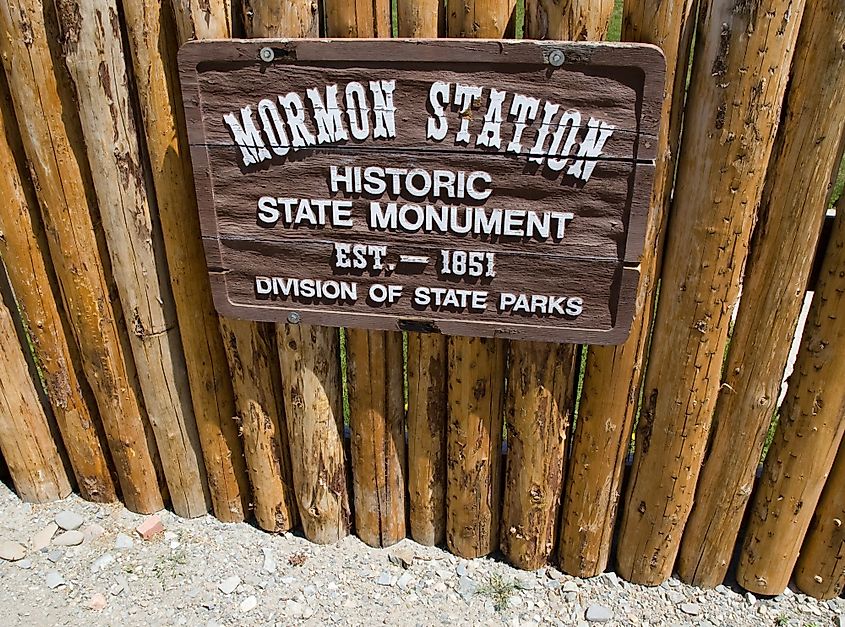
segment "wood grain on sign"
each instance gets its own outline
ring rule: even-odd
[[[187,43],[180,52],[180,69],[206,255],[217,309],[226,316],[265,321],[299,320],[303,323],[564,342],[617,343],[626,338],[631,322],[654,168],[664,70],[663,54],[653,45],[447,40],[230,40]]]

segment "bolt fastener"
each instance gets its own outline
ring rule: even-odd
[[[554,49],[549,52],[548,60],[550,64],[555,67],[559,67],[563,65],[565,61],[565,56],[562,50],[558,49]]]
[[[273,50],[269,47],[261,47],[259,55],[262,61],[267,62],[271,62],[275,59],[275,54]]]
[[[298,324],[301,320],[301,315],[297,312],[290,312],[287,317],[288,322],[292,324]]]

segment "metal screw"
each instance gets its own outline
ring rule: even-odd
[[[273,50],[269,47],[261,47],[259,55],[262,61],[267,62],[271,62],[275,59],[275,54]]]
[[[565,56],[562,50],[558,49],[554,49],[549,52],[549,63],[555,67],[559,67],[563,65],[565,61]]]
[[[287,317],[288,322],[292,324],[298,324],[301,320],[301,315],[297,312],[290,312]]]

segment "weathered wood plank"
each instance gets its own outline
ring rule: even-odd
[[[67,326],[67,320],[59,301],[58,291],[39,212],[38,201],[28,176],[26,157],[14,114],[5,74],[0,71],[0,196],[6,200],[0,204],[0,256],[5,260],[11,286],[30,339],[34,356],[43,375],[45,390],[64,442],[80,494],[86,499],[97,502],[110,502],[116,499],[115,485],[109,469],[107,446],[98,433],[99,416],[84,375],[74,340]]]
[[[0,4],[0,46],[17,117],[25,131],[22,135],[39,201],[51,254],[69,320],[80,350],[84,371],[96,397],[126,507],[138,512],[158,511],[163,506],[151,450],[144,429],[144,417],[132,367],[121,343],[121,334],[109,294],[109,280],[104,269],[91,215],[96,208],[89,166],[84,153],[84,141],[76,112],[70,80],[63,67],[52,58],[49,46],[59,38],[56,16],[52,4],[44,4],[39,0],[16,0]]]
[[[840,162],[839,141],[845,129],[845,52],[840,44],[845,38],[845,5],[834,0],[822,0],[808,3],[802,20],[779,132],[770,161],[743,283],[743,292],[713,415],[714,426],[707,455],[679,555],[678,571],[681,578],[697,586],[714,587],[724,581],[754,482],[760,456],[772,417],[776,411],[780,390],[814,258],[808,252],[816,249],[830,190],[831,171],[837,174]]]
[[[738,295],[741,277],[768,160],[771,153],[804,1],[766,0],[756,3],[702,2],[685,122],[684,143],[688,148],[681,156],[650,357],[645,377],[642,413],[638,424],[636,452],[621,523],[618,553],[619,574],[632,582],[655,585],[670,577],[689,513],[705,449],[733,307]]]
[[[446,0],[448,36],[466,38],[509,38],[515,36],[516,16],[516,0]]]

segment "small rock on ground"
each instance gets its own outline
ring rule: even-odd
[[[26,555],[26,548],[22,545],[20,543],[8,540],[0,541],[0,559],[8,561],[15,561],[22,560]]]
[[[84,517],[75,512],[67,510],[65,510],[56,515],[54,521],[58,527],[65,531],[77,530],[84,522]]]

